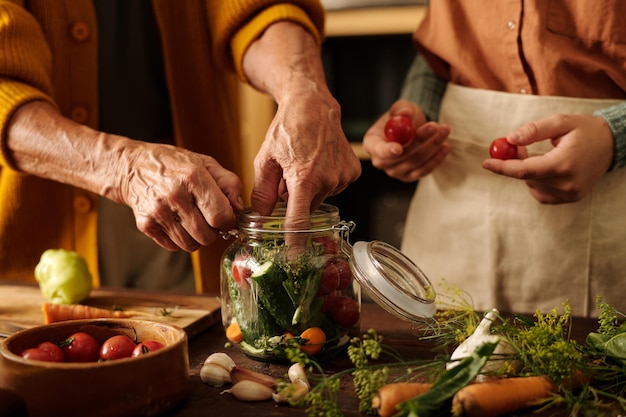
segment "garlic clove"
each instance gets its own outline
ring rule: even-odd
[[[225,353],[221,352],[215,352],[207,357],[204,363],[205,364],[211,363],[220,366],[229,372],[235,367],[235,363],[231,357]]]
[[[230,372],[230,376],[233,383],[235,384],[241,381],[247,380],[259,383],[271,388],[275,387],[277,384],[277,380],[271,376],[256,372],[241,366],[235,365]]]
[[[308,387],[310,387],[304,366],[300,363],[295,363],[291,365],[288,371],[288,376],[290,380],[293,384],[300,382],[304,383]]]
[[[212,363],[205,363],[202,367],[200,371],[200,376],[201,380],[205,383],[216,387],[220,387],[226,384],[231,383],[231,378],[230,374],[227,370],[220,366]]]
[[[250,380],[241,380],[233,385],[230,389],[225,390],[221,393],[230,393],[237,399],[241,401],[263,401],[272,399],[274,393],[273,389],[261,383]]]

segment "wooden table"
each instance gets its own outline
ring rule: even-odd
[[[219,324],[192,338],[189,344],[191,379],[191,391],[188,400],[168,416],[184,417],[207,416],[233,416],[237,417],[256,416],[307,416],[305,409],[276,404],[272,401],[253,403],[237,401],[231,394],[220,394],[226,388],[216,388],[202,383],[199,376],[200,369],[205,359],[212,353],[220,351],[226,352],[239,364],[254,370],[280,378],[286,374],[287,366],[257,362],[238,352],[237,348],[224,348],[226,341],[223,329]],[[384,342],[394,347],[407,359],[427,358],[432,354],[428,346],[419,342],[409,323],[399,320],[372,303],[365,303],[363,307],[361,328],[363,332],[372,327],[385,337]],[[339,398],[340,407],[346,417],[365,416],[358,412],[358,400],[348,377],[341,386]],[[579,341],[583,341],[589,331],[596,328],[597,324],[596,320],[576,320],[572,335]],[[353,367],[345,354],[344,355],[324,364],[324,370],[331,372]],[[544,416],[554,416],[554,410]],[[545,414],[533,414],[534,417]]]
[[[285,377],[288,366],[258,362],[247,357],[235,347],[224,348],[227,340],[219,318],[219,303],[216,310],[216,295],[180,295],[151,291],[98,289],[94,291],[90,300],[96,304],[110,302],[114,299],[116,303],[129,303],[133,305],[180,305],[191,312],[202,310],[207,314],[191,315],[188,322],[183,320],[181,324],[187,329],[189,336],[189,353],[191,386],[188,399],[174,410],[166,414],[165,417],[226,416],[242,417],[273,416],[307,416],[306,410],[285,405],[278,405],[271,401],[253,403],[237,401],[231,394],[222,394],[223,388],[216,388],[202,382],[199,373],[205,359],[212,353],[221,351],[229,354],[238,364],[253,370],[280,378]],[[407,360],[432,358],[431,346],[419,341],[412,325],[393,316],[372,302],[365,302],[362,307],[361,326],[362,333],[373,327],[384,337],[384,343],[393,347]],[[358,411],[359,402],[354,391],[349,375],[342,383],[339,396],[339,406],[346,417],[364,417]],[[31,310],[27,305],[30,299],[34,307],[40,305],[41,301],[37,296],[36,287],[24,288],[10,286],[0,280],[0,288],[5,294],[9,291],[19,305],[27,312]],[[593,319],[575,319],[571,335],[582,344],[588,332],[597,329],[597,321]],[[324,370],[329,373],[345,370],[353,367],[346,354],[342,354],[331,361],[323,364]],[[6,301],[0,307],[0,318],[14,318],[7,309],[8,305]],[[535,417],[555,416],[554,409],[542,414],[531,414]],[[37,320],[41,320],[39,313],[33,315]],[[33,325],[38,323],[22,323]],[[519,413],[515,416],[525,415]]]

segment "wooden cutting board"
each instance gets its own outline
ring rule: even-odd
[[[139,313],[133,319],[144,319],[177,325],[185,330],[190,338],[215,324],[220,322],[220,298],[214,295],[182,295],[156,291],[121,289],[94,289],[91,293],[90,297],[81,303],[86,305],[108,309],[119,308]],[[8,284],[4,285],[0,283],[0,322],[27,328],[44,324],[42,306],[45,300],[40,291],[38,286]]]

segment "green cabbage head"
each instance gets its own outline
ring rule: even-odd
[[[75,252],[62,249],[48,249],[42,255],[39,262],[36,266],[34,274],[44,297],[50,302],[58,304],[72,304],[81,302],[89,296],[92,288],[92,278],[85,261],[82,257]]]

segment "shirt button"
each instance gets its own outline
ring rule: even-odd
[[[81,214],[85,214],[89,212],[92,208],[93,204],[91,200],[88,196],[81,194],[74,196],[73,206],[76,211]]]
[[[71,119],[78,123],[79,123],[83,124],[87,122],[88,118],[88,113],[86,108],[81,106],[75,106],[71,111],[71,116],[70,114]]]
[[[508,29],[513,30],[516,28],[516,23],[514,21],[510,20],[511,21],[508,21],[506,25]]]
[[[80,22],[74,24],[71,28],[71,35],[73,39],[79,41],[83,41],[87,39],[90,35],[90,31],[88,25],[84,23]]]

